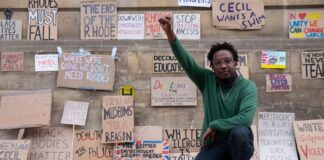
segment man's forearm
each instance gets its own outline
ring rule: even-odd
[[[174,42],[176,40],[176,36],[174,32],[173,31],[169,31],[167,32],[166,33],[167,37],[169,42]]]

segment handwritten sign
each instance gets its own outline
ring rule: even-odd
[[[1,71],[23,71],[24,53],[22,52],[2,52],[1,55]]]
[[[324,20],[323,15],[324,17],[324,12],[322,11],[300,11],[296,12],[289,12],[289,37],[292,38],[324,38]]]
[[[254,142],[253,140],[254,148],[254,152],[252,158],[251,156],[251,160],[259,160],[259,148],[258,141],[258,137],[257,132],[258,134],[256,126],[252,125],[254,126],[251,126],[251,129],[253,133],[254,137]]]
[[[29,0],[28,3],[28,28],[27,39],[30,40],[57,40],[57,36],[58,16],[58,4],[57,0]]]
[[[52,94],[50,90],[44,91],[35,91],[27,92],[19,94],[15,94],[2,96],[1,100],[0,115],[0,129],[10,129],[21,128],[36,127],[47,126],[50,124],[51,114]]]
[[[118,17],[118,39],[144,39],[144,14],[119,14]]]
[[[209,8],[211,5],[211,0],[198,0],[200,1],[193,0],[195,1],[191,0],[178,0],[178,6],[185,6],[200,7],[205,7]]]
[[[59,64],[59,69],[57,85],[58,87],[79,88],[87,89],[104,90],[112,90],[113,88],[115,76],[115,65],[114,61],[111,56],[105,55],[81,55],[63,54]]]
[[[100,159],[108,160],[112,160],[113,156],[113,149],[114,149],[112,145],[105,145],[101,143],[102,138],[102,131],[96,130],[76,130],[78,131],[75,131],[73,150],[74,148],[74,153],[73,160],[102,160]]]
[[[262,51],[261,60],[261,68],[265,68],[280,69],[285,69],[286,67],[286,52],[282,51]]]
[[[116,145],[114,149],[114,158],[112,159],[125,160],[169,160],[169,146],[168,141],[136,141],[132,143],[127,143],[120,145]]]
[[[242,30],[257,29],[261,29],[264,24],[265,26],[265,21],[266,19],[264,15],[264,5],[262,1],[258,0],[242,0],[238,1],[234,0],[218,0],[212,2],[212,13],[213,25],[217,27],[217,28],[226,29],[238,29]]]
[[[84,126],[85,125],[88,109],[89,103],[87,102],[68,101],[66,101],[64,105],[64,110],[61,122],[63,124],[67,124]]]
[[[38,160],[42,159],[61,160],[72,160],[72,156],[71,152],[72,148],[72,129],[68,128],[58,127],[50,127],[46,128],[37,128],[27,129],[27,138],[31,139],[32,141],[30,149],[27,160]]]
[[[22,21],[20,20],[0,20],[0,40],[21,40],[22,36]]]
[[[318,78],[324,78],[324,51],[320,52],[304,52],[301,54],[302,72],[302,77],[303,79]]]
[[[169,154],[170,158],[170,160],[195,160],[198,154],[198,152],[194,152],[189,154],[175,153],[171,153]]]
[[[279,92],[292,91],[292,76],[289,74],[267,74],[266,77],[266,92]]]
[[[294,113],[259,112],[259,119],[258,117],[259,122],[258,126],[259,128],[258,132],[259,140],[259,146],[260,160],[268,159],[285,160],[289,159],[292,160],[298,160],[295,144],[294,134],[293,129],[293,122],[295,118]]]
[[[198,152],[200,151],[201,143],[200,144],[201,129],[173,129],[167,128],[166,130],[165,128],[163,135],[165,140],[168,140],[170,145],[170,153],[177,153],[186,154],[190,154],[193,152]]]
[[[27,160],[28,153],[30,146],[31,140],[0,140],[0,159],[3,160]]]
[[[180,64],[179,63],[174,55],[168,55],[162,54],[164,55],[153,55],[153,73],[171,73],[169,72],[176,73],[183,73],[184,71]]]
[[[200,35],[201,31],[200,26],[200,14],[174,14],[173,17],[173,28],[174,32],[179,39],[200,39]]]
[[[103,130],[103,134],[102,143],[111,143],[132,142],[134,139],[134,116],[133,101],[133,97],[131,96],[104,96],[103,99],[102,125]]]
[[[143,141],[145,140],[150,141],[161,141],[162,139],[162,127],[158,126],[135,126],[135,138],[133,139]]]
[[[96,2],[94,1],[84,1],[82,2],[81,3],[81,35],[81,39],[116,39],[117,37],[116,32],[117,34],[117,6],[115,1],[100,1]]]
[[[323,160],[324,158],[324,119],[318,120],[297,121],[294,122],[294,131],[296,138],[297,146],[300,157],[301,160]]]
[[[152,77],[151,80],[151,105],[154,106],[193,106],[197,105],[197,89],[196,87],[188,77]]]
[[[165,39],[167,38],[166,35],[158,22],[159,18],[163,17],[168,16],[172,17],[172,12],[145,12],[144,15],[144,25],[145,23],[144,38],[147,39]]]
[[[35,71],[58,71],[58,54],[45,54],[43,55],[35,55]]]

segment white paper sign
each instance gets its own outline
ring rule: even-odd
[[[44,55],[35,55],[35,71],[58,71],[58,54],[46,54]]]
[[[21,40],[22,34],[22,21],[20,20],[0,20],[0,40]]]
[[[67,124],[84,126],[85,125],[88,109],[89,103],[85,102],[70,101],[66,101],[64,105],[64,110],[61,122],[63,124]]]
[[[144,39],[144,14],[119,14],[118,17],[118,31],[117,38],[120,39]]]
[[[173,28],[174,32],[179,39],[200,39],[200,14],[174,14],[173,17]]]
[[[210,7],[211,5],[211,0],[178,0],[178,5],[181,6],[186,6],[201,7]]]

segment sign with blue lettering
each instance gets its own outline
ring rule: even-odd
[[[292,38],[324,38],[324,20],[323,15],[324,17],[324,12],[322,11],[300,11],[296,12],[289,12],[289,37]]]
[[[292,78],[291,74],[267,74],[266,77],[266,92],[279,92],[292,91]]]

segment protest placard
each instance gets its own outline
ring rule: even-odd
[[[153,55],[153,73],[171,73],[169,72],[176,73],[183,73],[184,71],[180,64],[174,55],[171,55],[161,54],[159,55]]]
[[[302,11],[298,10],[297,12],[289,12],[288,14],[289,22],[289,37],[292,38],[324,38],[324,12],[322,11]]]
[[[134,139],[136,140],[145,141],[143,140],[150,141],[162,141],[162,127],[158,126],[135,126]]]
[[[118,33],[117,35],[118,39],[144,39],[144,14],[119,14],[118,17]]]
[[[23,71],[24,53],[22,52],[2,52],[1,55],[1,71]]]
[[[163,138],[164,140],[168,140],[170,145],[170,153],[181,153],[181,155],[185,154],[189,154],[200,151],[201,143],[200,144],[201,129],[191,129],[187,128],[185,129],[165,128],[163,132]]]
[[[302,77],[303,79],[320,78],[324,78],[324,51],[320,51],[322,52],[303,52],[301,55],[301,61],[302,73]]]
[[[88,102],[67,101],[66,101],[64,105],[64,109],[63,114],[61,121],[62,125],[63,124],[77,125],[84,126],[86,121],[89,104]]]
[[[198,154],[198,152],[194,152],[190,153],[171,153],[169,154],[170,158],[170,160],[195,160]]]
[[[286,67],[286,52],[282,51],[262,51],[261,56],[261,68],[281,69],[285,69]]]
[[[20,20],[0,20],[0,40],[21,40],[22,36],[22,21]]]
[[[58,54],[45,54],[43,55],[35,55],[35,70],[36,72],[41,71],[58,71]]]
[[[3,160],[27,160],[27,158],[30,146],[31,140],[0,140],[0,159]]]
[[[291,74],[267,74],[266,77],[266,92],[279,92],[292,91],[292,78]]]
[[[251,129],[253,133],[254,137],[253,141],[254,147],[254,152],[252,158],[251,156],[251,160],[259,160],[259,151],[258,138],[257,129],[255,125],[251,126]]]
[[[172,12],[145,12],[144,15],[144,26],[145,24],[144,37],[146,39],[165,39],[167,38],[166,35],[161,27],[159,22],[158,21],[161,17],[165,17],[168,16],[172,17]]]
[[[185,6],[200,7],[205,7],[209,8],[211,5],[211,0],[178,0],[178,6]]]
[[[200,39],[201,32],[200,25],[200,14],[174,14],[173,17],[173,30],[177,37],[177,38],[182,39]]]

